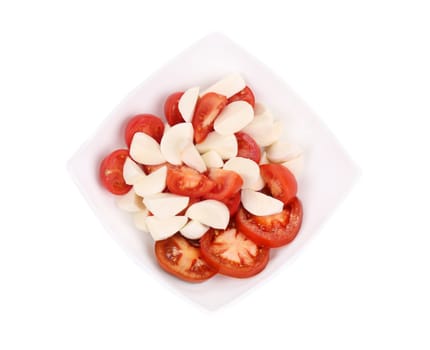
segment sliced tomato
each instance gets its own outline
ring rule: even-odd
[[[192,245],[182,236],[179,233],[167,239],[155,242],[155,252],[159,265],[167,272],[183,280],[191,282],[201,282],[206,280],[216,274],[217,270],[209,264],[203,259],[199,248]]]
[[[196,143],[201,143],[213,129],[213,125],[216,118],[222,110],[226,105],[228,101],[226,97],[222,95],[215,93],[210,93],[203,95],[197,102],[192,122],[194,129],[194,138]]]
[[[237,193],[233,195],[229,198],[223,200],[222,202],[228,207],[231,218],[234,214],[235,215],[239,208],[240,207],[241,197],[240,191],[237,192]]]
[[[238,152],[236,156],[250,159],[254,161],[259,164],[261,157],[261,152],[260,148],[254,139],[249,135],[243,132],[239,132],[235,134],[238,144]]]
[[[202,174],[195,170],[186,166],[172,166],[168,168],[167,177],[166,181],[168,190],[173,193],[186,196],[193,197],[201,197],[205,194],[211,191],[215,187],[215,182],[211,180],[203,174]]]
[[[133,137],[136,132],[143,132],[155,139],[158,142],[160,142],[164,132],[164,124],[160,118],[154,115],[150,114],[140,114],[131,118],[128,122],[126,126],[125,133],[125,140],[128,147],[130,147]]]
[[[204,199],[212,199],[216,200],[221,201],[228,199],[234,194],[239,191],[243,184],[243,181],[240,175],[233,171],[215,168],[211,168],[208,173],[208,177],[215,182],[215,186],[211,191],[204,195]]]
[[[143,167],[145,174],[147,174],[147,175],[164,166],[168,166],[167,167],[171,166],[170,163],[161,163],[163,164],[152,165],[148,165],[144,164]]]
[[[114,194],[119,195],[127,193],[132,187],[125,182],[123,175],[123,169],[125,161],[129,153],[127,149],[120,149],[114,151],[104,158],[101,163],[99,175],[100,175],[100,179],[104,187],[109,191]]]
[[[296,180],[294,176],[287,168],[280,164],[265,164],[260,166],[260,172],[263,179],[267,185],[270,191],[272,196],[280,200],[286,204],[296,196],[297,192],[297,184]]]
[[[172,126],[179,123],[184,122],[184,119],[183,119],[178,107],[178,103],[183,94],[183,92],[176,92],[172,94],[166,99],[164,106],[164,111],[166,119],[169,125]]]
[[[236,215],[236,225],[246,236],[250,238],[258,244],[267,247],[279,247],[290,243],[297,235],[301,227],[303,212],[301,202],[296,196],[286,205],[281,213],[267,216],[256,216],[251,214],[241,207]]]
[[[236,101],[244,101],[248,102],[253,108],[255,105],[255,98],[253,93],[251,89],[247,86],[239,92],[232,96],[228,99],[228,103],[230,103]]]
[[[263,270],[269,261],[269,248],[264,248],[259,246],[232,225],[225,230],[219,230],[211,229],[203,235],[200,241],[200,247],[202,255],[206,261],[217,269],[219,273],[233,277],[244,278],[252,276],[257,274]]]

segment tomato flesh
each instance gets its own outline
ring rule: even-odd
[[[227,198],[221,201],[228,207],[231,218],[232,217],[235,215],[239,208],[240,207],[241,197],[240,191],[237,192],[237,193],[228,198]]]
[[[172,166],[168,168],[166,184],[169,191],[176,194],[181,195],[192,197],[201,197],[212,190],[215,186],[215,182],[211,180],[204,175],[193,169],[186,166]]]
[[[243,181],[240,175],[233,171],[221,169],[213,168],[209,170],[208,177],[215,182],[215,185],[211,192],[204,195],[204,199],[212,199],[222,201],[231,197],[240,190],[243,184]]]
[[[126,184],[123,175],[123,169],[125,161],[129,153],[127,149],[120,149],[114,151],[104,158],[101,163],[99,175],[100,175],[100,179],[104,187],[113,194],[120,195],[127,193],[131,188],[132,186]]]
[[[243,132],[239,132],[235,134],[238,144],[238,152],[236,156],[250,159],[254,161],[259,164],[261,157],[261,152],[260,148],[254,139],[249,135]]]
[[[133,137],[136,132],[141,132],[145,133],[155,139],[158,143],[160,142],[164,132],[164,124],[160,118],[154,115],[150,114],[140,114],[131,118],[128,122],[126,126],[125,133],[125,140],[128,147],[130,147]]]
[[[260,166],[260,172],[263,179],[267,185],[269,189],[272,196],[280,200],[285,204],[287,204],[296,196],[297,192],[297,184],[296,180],[294,176],[287,168],[280,164],[264,164]]]
[[[255,105],[255,98],[253,93],[251,89],[247,86],[239,92],[232,96],[228,99],[228,103],[230,103],[236,101],[244,101],[248,102],[253,108]]]
[[[167,121],[170,126],[172,126],[179,123],[184,122],[184,119],[183,119],[178,107],[179,100],[182,96],[184,92],[176,92],[172,94],[166,99],[164,106],[164,113]]]

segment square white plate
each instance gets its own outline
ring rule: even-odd
[[[220,34],[211,34],[198,42],[156,72],[128,95],[103,122],[89,141],[82,145],[69,161],[68,168],[77,185],[107,230],[123,249],[140,265],[155,277],[190,300],[212,311],[231,301],[266,280],[282,267],[286,266],[291,259],[316,232],[322,223],[332,212],[351,187],[359,174],[358,170],[323,123],[290,88],[265,66],[226,37]],[[277,249],[272,249],[270,262],[265,270],[255,277],[246,279],[234,279],[218,275],[210,280],[200,284],[190,284],[172,277],[159,268],[153,253],[153,242],[150,236],[141,232],[134,228],[130,214],[120,211],[115,204],[116,198],[102,188],[98,180],[98,170],[101,159],[115,148],[123,148],[124,120],[136,114],[149,112],[163,117],[162,108],[164,99],[172,92],[186,89],[193,86],[205,87],[231,72],[240,72],[254,92],[257,100],[268,106],[277,118],[281,119],[285,122],[287,138],[304,146],[306,161],[304,175],[299,184],[299,193],[304,209],[304,218],[300,233],[290,245]],[[285,274],[277,277],[285,278]]]

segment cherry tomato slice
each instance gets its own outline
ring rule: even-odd
[[[126,184],[123,175],[123,167],[126,159],[128,155],[128,150],[124,149],[120,149],[114,151],[102,160],[100,167],[100,173],[99,173],[101,181],[104,187],[113,194],[120,195],[127,193],[131,188],[132,186]]]
[[[248,102],[253,108],[255,105],[255,98],[253,93],[251,89],[247,86],[244,89],[232,96],[228,99],[228,103],[230,103],[236,101],[244,101]]]
[[[207,93],[200,98],[197,102],[192,122],[194,129],[194,138],[196,143],[201,143],[213,129],[213,125],[216,118],[228,102],[226,97],[222,95],[215,93]]]
[[[178,103],[183,94],[183,92],[176,92],[172,94],[166,99],[164,106],[164,113],[167,121],[170,126],[172,126],[179,123],[184,122],[184,119],[183,119],[178,107]]]
[[[170,167],[171,165],[172,164],[165,162],[167,163],[163,163],[155,165],[150,165],[144,164],[143,167],[144,172],[148,175],[149,174],[155,171],[164,166]]]
[[[270,191],[272,196],[280,200],[286,204],[296,196],[297,192],[297,184],[296,180],[294,176],[287,168],[280,164],[265,164],[260,166],[260,172],[263,179],[267,185]]]
[[[238,144],[238,152],[236,156],[250,159],[254,161],[259,164],[261,157],[261,152],[260,148],[254,139],[249,135],[243,132],[239,132],[235,134]]]
[[[179,233],[173,236],[164,240],[158,241],[155,244],[155,252],[158,263],[167,272],[183,280],[190,282],[201,282],[210,278],[216,274],[217,270],[211,266],[203,259],[199,248],[192,245],[182,236]]]
[[[164,124],[160,118],[154,115],[148,114],[140,114],[131,118],[128,122],[126,126],[125,133],[125,139],[126,143],[129,148],[132,141],[133,137],[136,132],[143,132],[155,139],[158,142],[160,142],[164,132]]]
[[[211,229],[203,235],[200,241],[200,247],[202,255],[206,261],[217,269],[219,273],[233,277],[240,278],[250,277],[257,274],[263,270],[269,261],[269,248],[260,247],[250,239],[233,226],[229,226],[226,230],[219,230]]]
[[[237,192],[237,193],[233,195],[229,198],[223,200],[222,202],[228,207],[231,218],[234,214],[235,215],[239,208],[240,207],[241,197],[240,191]]]
[[[235,193],[239,191],[243,184],[242,178],[236,172],[228,170],[214,168],[210,168],[208,175],[209,179],[213,180],[216,184],[212,191],[204,195],[204,199],[212,199],[222,201],[231,197]]]
[[[286,205],[281,213],[273,215],[263,216],[256,216],[249,213],[242,207],[241,207],[236,215],[236,224],[239,230],[258,244],[270,248],[283,246],[291,242],[297,235],[301,226],[303,213],[301,202],[296,196]]]
[[[215,187],[215,182],[211,180],[204,175],[193,169],[186,166],[172,166],[168,168],[166,184],[169,191],[176,194],[181,195],[192,197],[201,197],[205,194],[211,191]]]

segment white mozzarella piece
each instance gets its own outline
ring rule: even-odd
[[[117,206],[121,209],[128,212],[137,212],[143,210],[145,207],[142,202],[142,198],[137,195],[133,189],[130,190],[130,191],[125,194],[118,197],[117,202]]]
[[[272,162],[276,163],[280,163],[288,161],[298,157],[303,153],[302,149],[298,146],[294,144],[289,143],[285,141],[279,141],[279,140],[270,146],[266,149],[267,154],[267,158]]]
[[[267,159],[267,154],[264,150],[263,152],[260,159],[260,165],[264,164],[268,164],[269,162],[268,157]]]
[[[204,172],[207,170],[206,165],[202,157],[199,152],[194,145],[194,144],[191,143],[184,149],[181,155],[181,160],[188,166],[200,172]]]
[[[281,201],[265,194],[248,189],[241,190],[241,200],[242,204],[247,211],[254,215],[261,216],[271,215],[279,213],[283,210],[284,203]]]
[[[208,168],[221,168],[224,164],[224,163],[221,157],[216,151],[212,150],[207,152],[202,155],[202,158]]]
[[[261,146],[267,142],[266,140],[273,131],[273,121],[269,118],[264,117],[266,116],[258,116],[256,115],[252,121],[246,127],[241,130],[248,134]]]
[[[142,210],[133,214],[133,221],[135,226],[138,230],[143,231],[147,233],[149,233],[149,230],[146,223],[146,219],[148,216],[148,210],[146,209],[144,210]]]
[[[205,153],[212,150],[216,152],[220,155],[222,159],[229,159],[237,155],[238,147],[237,140],[234,135],[222,135],[214,131],[214,132],[209,133],[205,140],[203,142],[196,145],[197,148],[200,153]]]
[[[265,183],[261,175],[259,174],[257,181],[251,186],[250,185],[250,189],[257,191],[258,191],[262,190],[265,186]]]
[[[165,159],[162,154],[160,150],[160,146],[157,141],[148,135],[142,132],[138,132],[134,134],[130,147],[130,156],[137,162],[141,164],[154,165],[160,164],[165,162]]]
[[[152,216],[148,216],[145,221],[149,231],[151,235],[155,241],[162,240],[170,237],[184,227],[188,220],[186,216],[174,216],[164,219],[158,217]]]
[[[129,157],[127,157],[123,167],[123,175],[125,182],[129,185],[134,185],[137,181],[146,176],[144,172],[137,163],[136,163]]]
[[[192,239],[198,239],[200,238],[208,231],[209,227],[200,223],[199,222],[194,220],[190,220],[180,231],[181,234],[187,238]]]
[[[170,193],[160,193],[153,195],[144,197],[143,202],[149,211],[155,216],[159,218],[168,218],[174,216],[186,208],[189,202],[189,197],[185,196],[182,196]]]
[[[161,152],[165,159],[170,163],[176,165],[182,165],[181,155],[182,151],[190,144],[193,142],[193,127],[191,123],[178,123],[167,130],[164,134],[161,140],[160,146]]]
[[[295,158],[290,160],[282,163],[282,165],[289,169],[293,174],[298,181],[301,177],[302,177],[304,169],[304,158],[303,154]]]
[[[222,135],[226,135],[233,134],[239,131],[248,125],[252,120],[254,116],[254,112],[252,106],[248,103],[244,101],[235,101],[228,104],[221,112],[215,120],[214,125],[214,130]]]
[[[223,167],[224,169],[233,171],[237,173],[242,177],[243,183],[242,188],[251,188],[257,181],[260,175],[259,167],[257,163],[247,158],[239,157],[234,157],[229,160],[225,163]]]
[[[257,102],[254,106],[254,114],[257,119],[264,119],[269,120],[273,122],[274,120],[273,114],[272,113],[266,106],[262,104]]]
[[[138,195],[143,197],[154,194],[162,192],[166,186],[167,170],[167,166],[163,166],[148,175],[142,178],[134,184],[134,190]]]
[[[246,83],[241,75],[237,73],[233,73],[226,76],[222,79],[211,86],[201,93],[202,97],[205,93],[214,92],[225,96],[229,98],[242,90],[246,87]]]
[[[181,115],[185,122],[191,122],[191,121],[193,117],[196,104],[197,101],[199,96],[199,87],[194,87],[185,91],[183,95],[181,97],[178,102],[178,108]]]
[[[229,223],[230,217],[229,211],[227,207],[224,203],[214,200],[203,200],[192,205],[188,208],[185,214],[189,218],[207,226],[219,229],[225,229]]]

